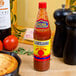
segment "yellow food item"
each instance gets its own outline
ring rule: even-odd
[[[2,76],[10,73],[16,70],[18,66],[18,62],[17,61],[14,57],[7,54],[4,54],[0,53],[0,76]]]

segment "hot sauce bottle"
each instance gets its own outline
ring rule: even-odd
[[[45,71],[49,69],[50,65],[50,44],[51,32],[49,23],[47,14],[46,10],[47,4],[46,2],[40,2],[39,5],[39,10],[37,18],[36,25],[34,31],[34,69],[38,71]]]

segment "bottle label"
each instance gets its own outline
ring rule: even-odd
[[[47,29],[49,27],[49,23],[48,20],[41,19],[37,21],[36,24],[36,28],[39,29]]]
[[[10,28],[11,26],[10,11],[10,0],[0,0],[0,30]]]
[[[50,47],[51,43],[50,40],[41,41],[35,40],[34,41],[34,60],[39,61],[45,61],[50,60],[50,55],[51,51],[50,49],[51,45]]]

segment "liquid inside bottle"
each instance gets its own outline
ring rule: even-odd
[[[34,69],[38,71],[45,71],[49,69],[50,65],[50,44],[51,32],[49,23],[47,14],[46,9],[46,3],[44,2],[40,2],[39,5],[39,10],[37,18],[36,25],[34,31]]]

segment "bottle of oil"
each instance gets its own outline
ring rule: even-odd
[[[0,40],[4,41],[2,40],[7,36],[11,34],[11,25],[10,12],[10,0],[1,0],[0,3]]]

